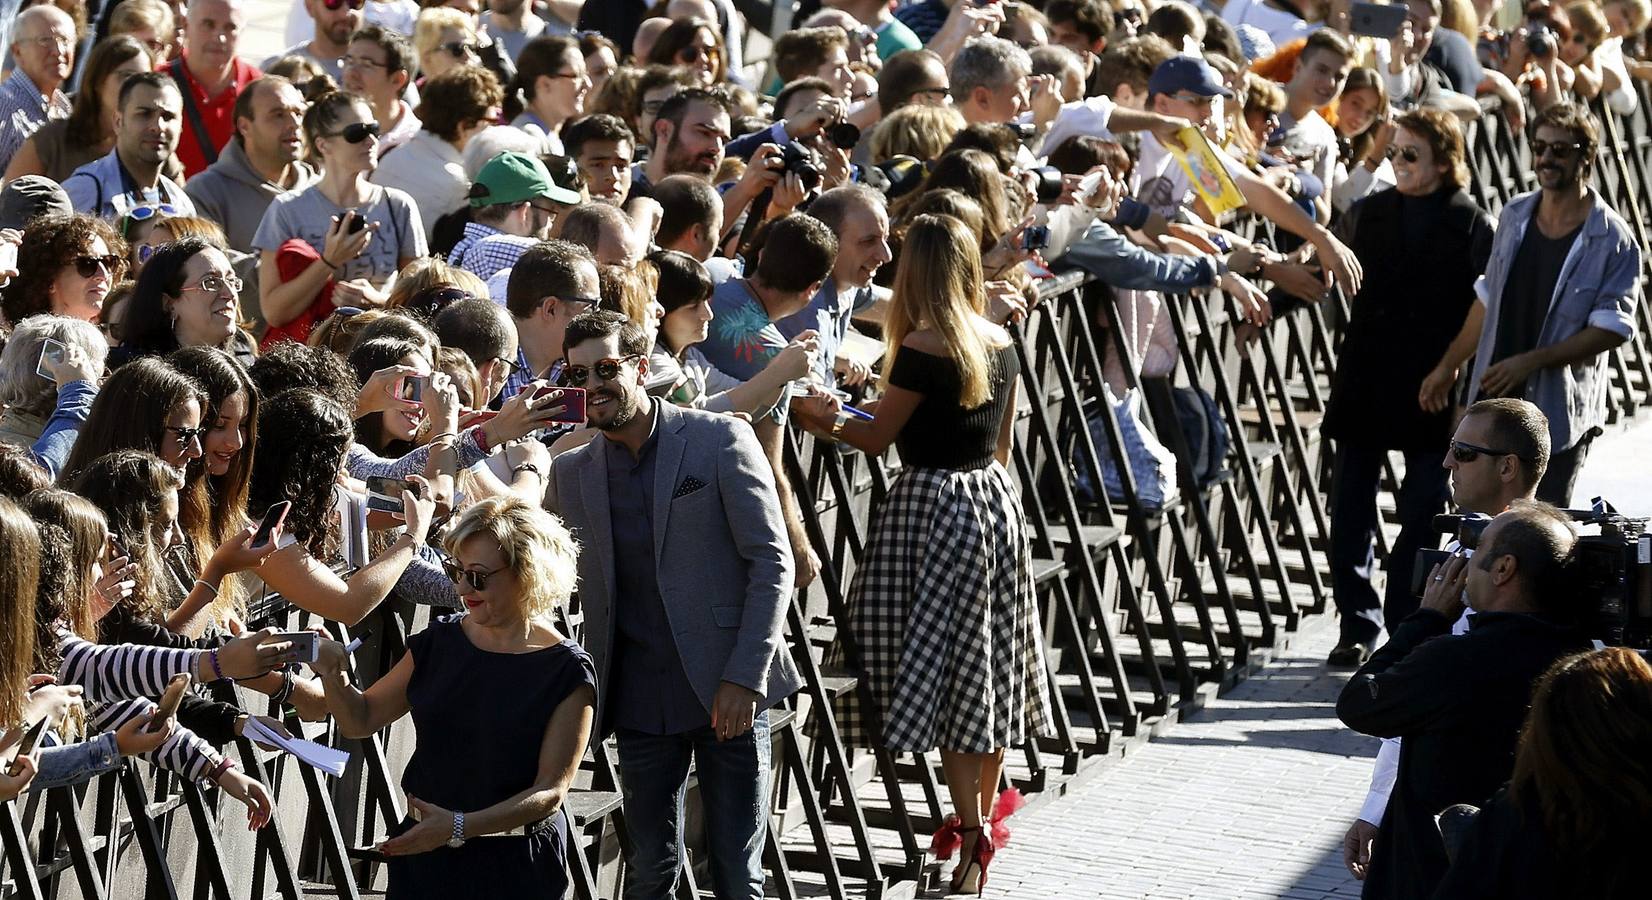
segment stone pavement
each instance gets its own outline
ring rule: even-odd
[[[1378,741],[1346,730],[1335,717],[1334,703],[1347,674],[1327,674],[1322,661],[1337,637],[1334,622],[1323,618],[1264,670],[1121,761],[1114,762],[1067,795],[1015,816],[1013,844],[1000,852],[990,873],[988,894],[1000,898],[1130,898],[1228,900],[1253,897],[1298,900],[1357,897],[1360,887],[1341,864],[1340,839],[1362,802]]]

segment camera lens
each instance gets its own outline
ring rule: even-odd
[[[829,127],[826,132],[827,139],[840,150],[853,150],[857,145],[861,137],[861,131],[853,124],[846,122],[841,122]]]
[[[1063,187],[1063,173],[1054,166],[1041,166],[1030,170],[1036,179],[1035,191],[1038,203],[1046,205],[1052,204],[1060,197]]]

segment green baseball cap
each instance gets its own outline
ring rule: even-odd
[[[516,152],[503,152],[489,160],[480,171],[469,192],[469,203],[472,208],[501,204],[511,204],[542,197],[563,204],[577,204],[581,202],[580,194],[556,185],[544,164],[534,156]]]

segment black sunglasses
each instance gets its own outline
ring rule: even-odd
[[[1416,163],[1420,158],[1420,153],[1417,148],[1409,146],[1403,147],[1391,145],[1387,150],[1386,156],[1389,160],[1398,157],[1409,163]]]
[[[338,132],[327,136],[342,136],[347,143],[354,144],[359,144],[365,141],[369,137],[377,137],[380,133],[380,125],[375,121],[353,123],[346,126]]]
[[[191,428],[185,427],[165,426],[165,430],[175,433],[179,446],[186,447],[193,441],[204,436],[210,429],[205,426],[200,426]]]
[[[561,374],[561,381],[565,386],[583,387],[592,371],[604,381],[614,381],[618,379],[623,370],[624,363],[639,358],[641,354],[632,354],[616,359],[611,358],[599,360],[592,366],[568,365]]]
[[[507,377],[512,377],[524,367],[513,360],[500,356],[492,358],[502,363],[507,367]]]
[[[1515,456],[1520,459],[1519,454],[1509,451],[1487,448],[1454,440],[1451,445],[1450,451],[1453,458],[1458,463],[1465,464],[1473,462],[1482,454],[1493,457],[1506,456]]]
[[[1571,159],[1584,149],[1585,145],[1581,142],[1549,142],[1533,139],[1530,144],[1534,159],[1539,159],[1551,152],[1559,160],[1566,161]]]
[[[112,276],[117,276],[124,270],[126,262],[122,257],[112,254],[98,255],[81,255],[74,258],[73,263],[79,276],[83,278],[89,278],[94,277],[100,267]]]
[[[486,589],[490,577],[506,570],[507,566],[491,571],[478,571],[464,569],[457,561],[450,559],[444,559],[442,565],[447,575],[456,585],[468,582],[472,589],[479,591]]]
[[[456,58],[464,58],[468,56],[479,56],[479,44],[471,42],[456,41],[441,44],[438,48],[447,52]]]

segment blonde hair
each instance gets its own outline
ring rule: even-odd
[[[420,11],[416,21],[413,42],[417,57],[421,57],[434,50],[441,41],[443,31],[449,28],[459,29],[474,39],[475,29],[469,16],[457,9],[449,7],[428,7]]]
[[[518,578],[522,587],[519,601],[525,616],[530,619],[543,618],[566,604],[577,584],[578,545],[568,530],[557,517],[516,497],[496,497],[479,501],[461,513],[442,543],[449,555],[456,555],[462,544],[474,537],[487,537],[496,543],[505,559],[506,565]]]
[[[385,310],[405,307],[408,302],[421,293],[432,288],[451,287],[466,291],[474,297],[485,298],[489,296],[486,283],[473,273],[436,257],[419,257],[401,269],[386,301]]]
[[[902,107],[885,117],[872,132],[869,145],[870,159],[876,162],[882,162],[898,155],[907,155],[922,160],[936,159],[945,151],[955,135],[965,127],[966,123],[961,114],[954,107],[940,107],[912,105]]]
[[[992,398],[987,344],[972,320],[983,312],[982,267],[976,240],[962,221],[950,216],[924,214],[913,219],[903,243],[885,327],[887,346],[883,367],[885,385],[906,335],[927,328],[937,332],[958,369],[960,386],[959,403],[965,409],[975,409]]]

